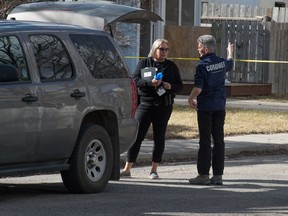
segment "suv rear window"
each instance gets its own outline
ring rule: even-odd
[[[72,78],[74,73],[73,72],[71,63],[66,50],[60,40],[54,36],[48,35],[31,35],[30,40],[32,44],[35,57],[37,63],[41,81],[48,81],[63,80]]]
[[[126,68],[120,56],[120,55],[111,42],[106,36],[77,34],[73,34],[69,36],[77,50],[93,77],[100,79],[126,78],[128,77],[128,73]]]

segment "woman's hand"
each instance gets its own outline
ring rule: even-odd
[[[171,84],[167,82],[163,82],[163,85],[165,89],[170,90],[171,90]]]
[[[155,87],[159,86],[162,82],[162,80],[158,80],[154,79],[150,82],[153,83],[151,85]]]

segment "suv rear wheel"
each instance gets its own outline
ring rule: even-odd
[[[112,143],[110,138],[106,130],[102,127],[98,125],[87,125],[81,129],[75,148],[71,157],[69,161],[70,169],[66,171],[61,172],[62,179],[65,186],[70,192],[77,193],[94,193],[101,192],[106,186],[112,173],[113,157]]]

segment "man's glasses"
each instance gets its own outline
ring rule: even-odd
[[[161,47],[162,48],[158,48],[159,50],[163,52],[166,51],[166,52],[169,51],[169,48],[165,48]]]

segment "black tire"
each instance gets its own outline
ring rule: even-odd
[[[61,171],[62,180],[65,186],[70,192],[75,193],[97,193],[103,191],[107,184],[112,173],[113,157],[112,143],[110,138],[106,130],[102,127],[98,125],[88,125],[81,129],[75,148],[69,161],[70,169],[65,171]]]

